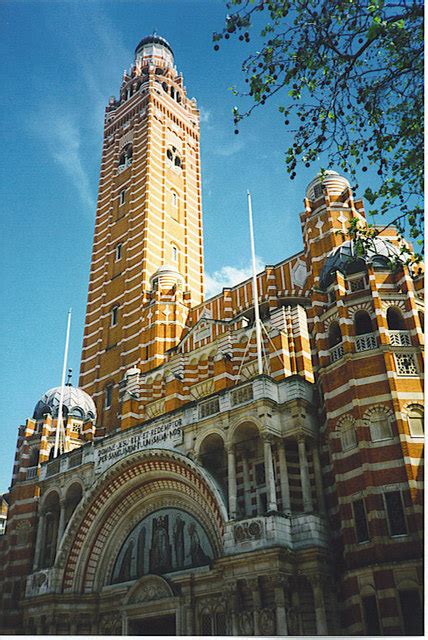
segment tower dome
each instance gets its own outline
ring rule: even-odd
[[[80,388],[69,385],[65,385],[64,389],[63,408],[63,415],[69,415],[86,420],[96,421],[96,409],[95,404],[91,397],[84,391]],[[33,415],[34,419],[39,420],[47,413],[57,418],[60,401],[61,391],[61,386],[48,390],[36,404]]]
[[[390,267],[392,261],[397,260],[400,255],[399,248],[394,245],[388,240],[378,236],[368,240],[363,256],[356,249],[355,242],[351,240],[346,241],[331,251],[327,256],[323,267],[320,274],[320,287],[325,290],[332,282],[335,274],[337,270],[346,275],[365,270],[368,263],[379,268],[386,268]]]
[[[345,189],[350,188],[349,180],[332,170],[328,170],[319,173],[309,184],[306,191],[306,197],[310,200],[315,200],[321,196],[324,189],[327,190],[328,194],[338,196],[342,194]]]
[[[169,289],[176,285],[179,287],[183,287],[183,278],[179,271],[178,271],[176,267],[169,265],[163,265],[157,269],[150,279],[150,283],[153,290],[156,289]]]
[[[135,49],[135,58],[137,65],[142,66],[146,64],[159,65],[169,67],[174,67],[174,56],[172,48],[168,41],[159,35],[153,34],[143,38]]]

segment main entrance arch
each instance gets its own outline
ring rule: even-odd
[[[146,552],[146,561],[142,563],[142,571],[124,572],[120,581],[125,583],[139,578],[141,573],[167,573],[171,570],[193,565],[207,563],[220,555],[226,510],[222,497],[218,489],[202,468],[182,454],[168,450],[152,450],[135,453],[116,464],[100,477],[92,492],[76,512],[71,529],[57,560],[57,566],[63,567],[61,591],[66,592],[100,593],[107,585],[114,583],[119,571],[118,562],[123,561],[125,543],[137,526],[143,521],[150,524],[150,545],[154,545],[155,533],[154,528],[168,523],[170,537],[181,518],[189,540],[182,553],[200,560],[192,562],[185,558],[178,558],[180,544],[170,550],[170,566],[156,568],[155,553]],[[137,552],[130,549],[130,559]],[[130,571],[136,563],[130,561]]]

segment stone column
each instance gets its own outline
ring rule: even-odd
[[[272,452],[272,437],[268,434],[263,434],[264,454],[264,459],[265,471],[267,494],[267,507],[268,511],[277,511],[276,491]]]
[[[66,502],[63,498],[60,502],[60,512],[58,529],[56,549],[58,551],[62,538],[65,528],[65,520]]]
[[[319,454],[318,447],[317,443],[313,443],[312,453],[313,457],[314,472],[315,478],[316,492],[317,496],[318,508],[321,515],[325,515],[326,512],[323,487],[321,466]]]
[[[243,471],[244,493],[244,502],[245,516],[251,515],[251,498],[249,469],[248,460],[248,451],[243,451],[243,456],[242,460],[243,464]]]
[[[261,608],[261,599],[259,587],[257,579],[252,579],[248,581],[250,589],[252,594],[253,606],[254,635],[256,636],[260,635],[259,620],[259,612]]]
[[[229,603],[231,619],[231,627],[230,631],[232,636],[239,636],[239,628],[237,614],[238,607],[237,598],[237,587],[236,583],[228,583],[225,589],[228,603]]]
[[[126,613],[124,612],[122,612],[122,634],[123,636],[127,636],[128,634],[128,618]]]
[[[284,636],[288,635],[288,630],[286,612],[286,607],[284,591],[284,586],[287,584],[284,578],[279,577],[275,582],[274,591],[275,595],[276,611],[276,636]]]
[[[303,499],[303,508],[305,513],[311,512],[313,508],[312,503],[309,472],[305,444],[305,439],[303,435],[298,437],[298,445],[299,461],[301,482]]]
[[[39,515],[38,524],[36,538],[35,551],[34,556],[33,571],[40,569],[41,562],[42,558],[42,547],[44,535],[45,525],[45,512],[40,510]]]
[[[323,582],[320,576],[310,576],[310,580],[313,590],[315,611],[317,635],[327,635],[328,633],[327,622],[323,590]]]
[[[236,472],[235,447],[236,446],[232,444],[227,447],[228,465],[228,483],[229,505],[229,519],[236,519],[237,509],[237,495]]]
[[[286,462],[285,445],[284,440],[280,440],[278,444],[279,459],[280,477],[280,481],[282,504],[282,511],[286,513],[291,511],[291,505],[289,483],[288,472]]]

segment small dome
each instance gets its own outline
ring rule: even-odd
[[[173,55],[173,51],[171,46],[166,39],[156,34],[152,34],[143,38],[138,45],[135,50],[136,53],[138,53],[140,49],[147,45],[154,44],[159,44],[163,46],[169,50]]]
[[[322,190],[319,194],[320,189],[316,187],[324,187],[330,195],[341,195],[345,189],[350,188],[350,185],[347,179],[332,170],[328,170],[318,174],[309,184],[306,191],[306,197],[310,200],[315,200],[322,195]]]
[[[65,385],[64,389],[63,408],[63,415],[69,415],[86,420],[96,421],[96,409],[95,404],[91,397],[84,391],[80,388],[69,385]],[[41,419],[47,412],[54,417],[58,417],[58,412],[61,393],[61,387],[56,387],[47,391],[38,402],[34,410],[33,418],[37,420]]]
[[[349,240],[337,247],[328,254],[320,275],[320,287],[325,290],[332,282],[334,278],[334,274],[339,271],[346,275],[365,270],[367,263],[379,268],[386,268],[390,267],[391,261],[396,260],[400,256],[399,248],[395,246],[389,241],[378,236],[368,240],[369,242],[364,255],[358,255],[353,240]]]
[[[151,289],[171,287],[175,285],[183,286],[183,277],[180,273],[175,266],[167,265],[163,265],[157,269],[150,279]]]

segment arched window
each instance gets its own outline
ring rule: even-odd
[[[176,192],[172,190],[171,193],[171,204],[173,209],[176,210],[178,207],[178,196]]]
[[[340,431],[342,446],[342,451],[347,451],[356,447],[357,445],[357,440],[355,424],[354,420],[351,418],[346,418],[341,421],[340,427]]]
[[[166,82],[164,82],[163,81],[162,86],[165,92],[168,92],[168,86]]]
[[[178,248],[174,245],[171,245],[172,259],[174,263],[178,262],[179,252]]]
[[[110,384],[106,386],[104,394],[104,407],[105,409],[109,409],[111,407],[112,401],[113,390],[113,386],[114,385]]]
[[[408,408],[408,420],[410,432],[411,436],[418,437],[424,437],[424,408],[420,405],[413,405]]]
[[[173,87],[171,87],[170,90],[170,94],[173,99],[175,96],[175,92]]]
[[[330,324],[328,337],[329,347],[331,348],[341,343],[342,341],[342,336],[339,324],[338,322],[333,322]]]
[[[111,327],[113,327],[117,325],[118,321],[119,308],[118,306],[114,306],[111,310]]]
[[[358,311],[355,315],[354,319],[355,327],[355,331],[356,335],[361,335],[369,333],[372,333],[373,329],[372,323],[371,319],[369,315],[366,311]]]
[[[132,164],[132,159],[133,153],[132,144],[127,144],[122,150],[119,159],[118,167],[119,171],[122,171],[128,167]]]
[[[181,96],[179,92],[177,92],[176,97],[177,102],[180,103],[181,101]]]
[[[122,243],[118,243],[115,248],[115,261],[119,261],[121,259],[122,255]]]
[[[403,317],[401,311],[396,307],[390,306],[387,311],[387,319],[388,329],[392,330],[396,330],[401,331],[406,329]]]
[[[370,415],[370,428],[371,438],[373,442],[379,441],[391,438],[392,434],[391,423],[389,415],[385,411],[381,410],[375,410]]]
[[[418,314],[421,327],[422,331],[423,333],[424,331],[424,313],[422,311],[418,311]]]
[[[168,148],[167,153],[167,157],[172,163],[173,159],[173,154],[170,148],[169,150]]]
[[[80,501],[82,497],[82,488],[80,484],[74,483],[67,491],[65,503],[65,525],[66,527],[71,517]]]
[[[181,160],[178,155],[177,157],[176,155],[174,162],[175,166],[180,167],[181,167]]]

